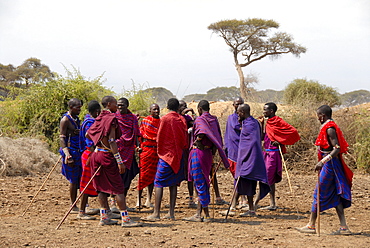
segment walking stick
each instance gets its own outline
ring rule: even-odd
[[[36,193],[31,200],[31,201],[21,216],[23,217],[29,208],[32,204],[39,193],[43,187],[50,176],[51,174],[54,170],[62,158],[62,156],[60,156],[58,160],[52,168],[48,175],[47,176],[43,183],[39,189]]]
[[[318,173],[318,177],[317,192],[317,197],[316,195],[317,201],[317,233],[320,238],[320,170]]]
[[[287,177],[290,190],[290,191],[294,198],[295,198],[295,195],[292,188],[290,178],[287,167],[285,161],[284,156],[283,156],[280,144],[279,145],[279,150],[282,160],[284,167]],[[298,215],[299,212],[298,207],[295,201],[294,200],[294,204],[296,208],[297,212]]]
[[[221,164],[221,160],[220,160],[216,168],[214,170],[212,166],[212,169],[213,171],[211,180],[212,188],[212,206],[213,204],[212,214],[213,216],[212,217],[214,220],[215,212],[215,196],[214,183],[214,179],[217,171]]]
[[[237,179],[237,180],[233,193],[232,198],[228,207],[227,213],[225,217],[225,223],[227,219],[231,208],[232,203],[234,199],[236,192],[240,177],[240,175]]]
[[[93,179],[99,171],[101,167],[101,165],[100,165],[91,178],[86,185],[82,192],[80,192],[79,196],[77,198],[65,215],[56,228],[57,231],[61,225],[62,225],[64,221],[72,210],[74,206],[75,206],[77,202],[81,197],[85,191],[92,181]]]

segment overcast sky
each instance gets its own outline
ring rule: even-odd
[[[79,69],[85,77],[94,78],[104,73],[105,85],[120,93],[123,87],[130,88],[132,81],[139,84],[145,83],[151,87],[164,87],[170,90],[180,98],[187,94],[201,93],[218,86],[239,86],[238,76],[233,63],[233,57],[223,39],[207,29],[210,24],[225,19],[240,19],[255,18],[272,19],[280,24],[279,30],[293,35],[295,42],[304,46],[309,50],[299,58],[287,54],[276,60],[265,58],[252,64],[244,69],[245,74],[252,73],[256,74],[260,82],[254,88],[282,90],[288,83],[297,78],[306,78],[334,87],[341,93],[362,89],[370,90],[370,0],[312,0],[308,1],[286,0],[262,0],[258,1],[236,0],[219,1],[215,0],[107,0],[103,1],[83,0],[0,0],[0,63],[18,65],[28,58],[36,57],[56,72],[65,75],[64,65],[70,69],[74,66]]]

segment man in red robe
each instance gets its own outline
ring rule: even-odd
[[[322,125],[321,129],[315,144],[318,148],[319,161],[316,165],[315,170],[319,172],[319,181],[314,191],[313,200],[309,222],[307,225],[301,228],[297,228],[298,231],[305,233],[316,233],[315,225],[317,217],[317,203],[319,203],[320,211],[324,211],[331,208],[335,207],[340,222],[340,226],[338,230],[332,233],[335,235],[348,235],[352,234],[347,225],[343,209],[351,206],[351,190],[353,173],[343,161],[342,154],[348,152],[348,144],[345,139],[341,130],[331,117],[332,117],[332,109],[327,105],[323,105],[317,109],[317,115],[318,119]],[[319,199],[317,199],[317,187],[320,187],[320,192]]]
[[[155,175],[157,170],[157,166],[159,158],[157,152],[157,143],[156,139],[160,123],[160,109],[158,105],[154,103],[150,107],[150,115],[143,119],[140,125],[140,131],[141,135],[140,139],[140,161],[139,165],[140,171],[137,189],[139,192],[138,197],[138,201],[137,205],[141,207],[141,198],[144,187],[148,187],[148,191],[146,203],[143,205],[147,207],[152,207],[151,200],[152,194],[154,187],[154,183]]]
[[[297,130],[292,126],[286,122],[280,117],[275,115],[277,110],[277,107],[275,103],[269,102],[264,105],[263,113],[264,117],[267,121],[262,120],[262,125],[265,126],[262,136],[263,137],[264,159],[266,167],[268,179],[269,184],[271,189],[270,194],[270,205],[261,209],[271,210],[275,210],[277,209],[275,197],[275,184],[280,182],[282,178],[282,160],[280,150],[280,148],[282,153],[286,153],[286,145],[292,145],[297,142],[300,138]],[[258,195],[254,205],[257,205],[260,199]]]
[[[174,220],[174,210],[176,202],[177,192],[177,188],[180,182],[184,180],[184,171],[185,161],[183,161],[183,150],[188,147],[186,120],[178,113],[179,105],[179,101],[175,98],[168,99],[167,108],[171,111],[161,118],[160,125],[157,136],[157,149],[159,160],[154,183],[155,191],[155,205],[153,214],[147,217],[142,218],[142,220],[149,221],[155,221],[160,219],[160,209],[163,192],[163,187],[169,187],[170,193],[170,206],[169,213],[162,218]]]
[[[117,111],[117,100],[111,96],[107,96],[102,99],[102,105],[104,109],[87,132],[87,138],[93,141],[96,147],[90,158],[90,164],[93,174],[100,168],[93,180],[93,184],[98,193],[98,200],[101,207],[100,211],[101,215],[101,219],[99,225],[110,225],[118,223],[110,219],[108,215],[108,196],[109,194],[117,196],[117,202],[120,209],[122,222],[121,226],[139,226],[142,224],[132,221],[127,212],[126,201],[124,193],[124,186],[123,181],[120,175],[124,173],[126,168],[118,151],[116,141],[121,135],[117,119],[114,113]]]

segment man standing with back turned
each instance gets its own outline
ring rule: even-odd
[[[157,136],[157,141],[159,161],[154,183],[155,191],[155,201],[154,212],[151,216],[140,218],[145,221],[155,221],[160,219],[160,210],[164,187],[169,187],[170,195],[170,206],[169,213],[162,218],[173,220],[175,219],[174,212],[177,194],[177,187],[184,178],[184,171],[183,150],[187,148],[187,131],[185,119],[178,113],[179,105],[179,101],[175,98],[168,99],[167,108],[171,111],[161,118],[160,124]]]

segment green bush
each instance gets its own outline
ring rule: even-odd
[[[55,152],[59,146],[59,124],[61,117],[68,109],[68,101],[72,98],[77,98],[83,100],[83,107],[79,119],[83,119],[84,114],[87,113],[86,104],[91,100],[96,100],[100,101],[103,96],[113,94],[113,92],[102,85],[101,76],[89,81],[76,70],[71,71],[67,71],[67,76],[65,77],[58,75],[55,79],[43,84],[37,84],[22,90],[14,100],[6,99],[2,104],[0,111],[0,126],[5,135],[10,136],[23,136],[44,137]]]
[[[118,98],[123,97],[127,98],[129,101],[129,107],[130,111],[136,114],[142,115],[145,116],[149,115],[149,109],[150,105],[156,102],[156,99],[153,98],[153,95],[151,90],[143,84],[137,84],[136,86],[134,82],[132,82],[132,87],[131,89],[127,89],[123,88],[123,92],[122,93]]]
[[[302,79],[295,79],[292,83],[288,84],[284,91],[284,102],[288,104],[303,106],[310,105],[315,105],[319,106],[325,104],[331,106],[331,107],[341,105],[339,94],[334,88],[321,84],[317,81]]]

